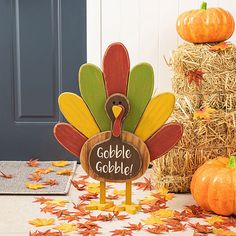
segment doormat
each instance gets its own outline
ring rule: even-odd
[[[26,194],[31,195],[64,195],[68,193],[71,184],[71,180],[76,169],[77,161],[72,161],[68,162],[69,165],[62,167],[53,166],[51,160],[50,162],[46,162],[41,161],[37,167],[29,167],[26,161],[0,161],[0,171],[7,175],[13,175],[8,178],[0,177],[0,194],[11,194],[22,195]],[[33,181],[28,178],[34,174],[41,170],[49,170],[49,173],[40,174],[42,179],[38,181]],[[31,189],[26,187],[27,183],[31,184],[34,183],[43,185],[43,188],[37,189]],[[71,171],[71,175],[65,175],[70,174]]]

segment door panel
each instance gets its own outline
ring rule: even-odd
[[[63,119],[58,109],[57,98],[60,93],[64,91],[70,91],[78,93],[77,74],[80,65],[86,62],[86,0],[81,0],[0,0],[0,109],[0,160],[27,160],[33,156],[38,157],[42,160],[50,160],[62,158],[70,159],[74,158],[65,151],[55,140],[53,136],[53,126],[59,121]]]

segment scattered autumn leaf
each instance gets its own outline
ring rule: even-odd
[[[53,228],[61,231],[64,233],[68,233],[77,231],[77,227],[76,224],[65,223],[61,223],[57,226]]]
[[[13,178],[13,175],[4,173],[5,172],[0,171],[0,177],[2,177],[6,179],[10,179]]]
[[[121,190],[115,189],[113,190],[113,194],[120,196],[125,196],[126,193],[125,190]]]
[[[204,225],[199,223],[193,224],[194,223],[189,223],[187,224],[199,233],[208,234],[208,233],[212,233],[213,230],[211,226],[209,225]]]
[[[162,187],[158,189],[157,192],[158,193],[166,200],[169,201],[167,200],[172,200],[174,196],[174,194],[173,193],[169,193],[169,190],[164,187]],[[155,193],[152,193],[153,196],[155,196]]]
[[[66,169],[68,170],[57,171],[56,174],[59,175],[64,175],[68,176],[72,175],[73,171],[71,170],[70,170]]]
[[[210,120],[211,114],[215,112],[216,110],[212,108],[208,107],[204,108],[203,108],[194,112],[193,117],[194,120],[200,119],[203,120]]]
[[[29,159],[31,160],[27,161],[27,165],[30,167],[38,167],[39,165],[39,161],[38,160],[40,159]]]
[[[153,216],[151,216],[145,219],[142,219],[143,222],[148,225],[157,225],[155,224],[159,225],[164,224],[164,221],[159,217]]]
[[[117,229],[109,232],[112,232],[111,236],[132,236],[132,231],[131,230],[121,229]]]
[[[50,168],[39,168],[34,171],[34,173],[43,174],[47,174],[54,171],[54,169],[49,167]]]
[[[225,217],[220,216],[216,215],[215,216],[207,217],[205,220],[206,222],[212,225],[212,224],[220,222],[224,222],[225,221]]]
[[[184,231],[186,227],[186,224],[183,224],[178,220],[171,218],[167,218],[169,219],[165,219],[165,224],[168,228],[170,230],[174,232],[183,231]]]
[[[36,173],[34,173],[30,174],[30,176],[28,178],[29,180],[38,182],[39,181],[43,178],[42,177],[40,174]]]
[[[53,166],[58,167],[62,167],[70,165],[71,164],[67,161],[62,160],[60,161],[56,161],[51,163]]]
[[[225,49],[233,48],[233,44],[232,44],[228,42],[220,42],[220,43],[215,45],[211,45],[209,48],[209,51],[213,52],[227,50]]]
[[[97,199],[98,198],[98,194],[94,193],[86,193],[88,194],[84,194],[78,197],[82,200],[85,201],[87,201],[93,199]]]
[[[149,233],[156,234],[161,234],[167,232],[168,232],[168,227],[165,225],[155,225],[155,226],[151,228],[152,227],[150,227],[145,230],[149,232]]]
[[[59,218],[63,216],[69,215],[71,213],[66,209],[57,209],[51,212],[52,214],[57,216],[57,218]]]
[[[47,201],[51,201],[53,199],[42,197],[38,197],[34,199],[36,200],[33,201],[34,203],[39,202],[41,204],[43,204],[47,202]]]
[[[63,236],[62,232],[58,231],[52,231],[50,228],[49,230],[43,231],[38,231],[38,230],[34,232],[29,232],[29,236]]]
[[[44,203],[47,205],[50,205],[64,207],[66,203],[69,203],[69,201],[65,199],[57,198],[59,199],[53,199]]]
[[[175,211],[171,209],[167,208],[165,209],[161,209],[157,211],[151,213],[151,215],[156,216],[158,216],[162,218],[170,218],[174,216]]]
[[[207,218],[205,217],[210,216],[210,213],[209,213],[204,210],[199,206],[193,205],[188,205],[186,206],[189,216],[189,217],[202,218]]]
[[[43,184],[48,186],[52,186],[57,185],[59,184],[57,180],[55,179],[49,179],[45,181],[44,180]]]
[[[79,181],[75,180],[71,180],[71,184],[79,191],[84,191],[86,188],[86,182],[83,180],[77,180]]]
[[[112,195],[108,194],[106,197],[106,199],[111,200],[115,200],[119,199],[119,195]]]
[[[203,79],[203,74],[205,73],[200,70],[195,70],[193,71],[188,71],[186,74],[186,76],[188,79],[189,84],[191,85],[191,84],[194,80],[195,84],[199,87],[200,86]]]
[[[236,232],[230,230],[226,230],[222,229],[213,228],[213,232],[211,233],[213,233],[217,236],[236,236]]]
[[[129,226],[125,226],[125,228],[126,228],[133,231],[138,231],[142,229],[144,225],[140,222],[137,224],[130,224],[129,222]]]
[[[41,212],[48,213],[52,213],[54,209],[55,211],[56,207],[57,206],[51,205],[47,205],[41,208],[40,209]]]
[[[139,187],[137,188],[138,190],[142,189],[143,191],[147,190],[151,191],[153,188],[152,183],[151,185],[151,181],[150,177],[149,179],[145,177],[144,178],[144,182],[137,182],[133,183],[133,185]]]
[[[45,186],[43,184],[39,183],[25,183],[25,185],[27,188],[35,190],[45,188]]]
[[[34,225],[36,227],[48,226],[54,224],[55,220],[52,218],[36,218],[34,219],[29,221],[29,224]]]
[[[119,211],[115,212],[114,211],[114,216],[119,220],[123,220],[131,218],[126,214],[121,215]]]

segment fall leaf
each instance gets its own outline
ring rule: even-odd
[[[117,229],[109,232],[112,232],[111,236],[132,236],[132,231],[131,230],[121,229]]]
[[[91,214],[88,218],[84,218],[87,220],[92,222],[97,221],[111,221],[114,217],[114,215],[113,215],[109,213],[110,214],[100,214],[96,216],[91,216]]]
[[[63,236],[62,232],[58,231],[53,231],[50,229],[43,232],[44,231],[38,231],[38,230],[34,232],[29,232],[29,236]]]
[[[27,188],[35,190],[45,188],[45,186],[43,184],[39,183],[25,183],[25,185]]]
[[[126,193],[125,190],[121,190],[115,189],[113,190],[113,194],[120,196],[125,196]]]
[[[62,216],[68,215],[71,213],[66,209],[61,209],[59,210],[55,210],[51,212],[52,214],[57,216],[59,218]]]
[[[147,205],[155,201],[156,201],[157,198],[153,196],[147,196],[145,197],[141,199],[140,198],[139,204],[143,205]]]
[[[2,177],[6,179],[10,179],[13,178],[13,175],[4,173],[5,172],[0,171],[0,177]]]
[[[169,190],[164,187],[162,187],[158,189],[157,192],[158,193],[166,200],[169,201],[167,200],[172,200],[174,196],[174,194],[173,193],[169,193]],[[153,197],[155,193],[152,193]]]
[[[194,112],[193,117],[193,119],[197,120],[198,119],[206,120],[210,120],[211,114],[215,112],[216,110],[209,107],[207,107],[202,109],[201,109]]]
[[[59,223],[61,224],[53,228],[61,231],[64,233],[68,233],[77,231],[77,227],[76,224],[63,223]]]
[[[114,213],[114,216],[119,220],[123,220],[131,218],[126,214],[121,215],[119,211],[118,211]]]
[[[73,203],[73,208],[81,212],[87,212],[86,216],[88,213],[90,212],[85,210],[85,206],[89,205],[87,204],[82,201],[81,202],[77,204]]]
[[[27,161],[27,165],[30,167],[38,167],[39,165],[39,161],[38,160],[40,159],[29,159],[31,160]]]
[[[174,216],[175,211],[171,209],[167,208],[165,209],[161,209],[157,211],[151,213],[151,215],[156,216],[158,216],[162,218],[170,218]]]
[[[216,216],[207,217],[205,220],[206,222],[212,225],[215,223],[222,222],[224,222],[225,218],[225,217],[220,216],[216,215]]]
[[[213,228],[213,232],[211,232],[217,236],[236,236],[236,232],[234,232],[230,230],[219,229]]]
[[[232,44],[228,42],[221,42],[215,45],[211,45],[209,48],[209,51],[213,52],[227,50],[225,49],[233,48],[233,44]]]
[[[36,218],[34,219],[29,221],[29,224],[34,225],[36,227],[46,226],[54,224],[55,220],[52,218]]]
[[[52,200],[53,199],[42,197],[39,197],[35,198],[34,202],[33,200],[34,203],[39,202],[41,204],[43,204],[47,202]]]
[[[188,71],[186,74],[186,76],[188,79],[189,84],[192,85],[190,84],[194,81],[197,86],[199,87],[201,84],[202,79],[203,81],[203,74],[205,73],[199,70],[195,70],[193,71]]]
[[[55,179],[49,179],[43,182],[44,185],[52,186],[57,185],[59,184],[57,180]]]
[[[71,180],[71,184],[79,191],[84,191],[86,186],[86,184],[84,180],[80,181],[79,179],[79,181],[75,180]]]
[[[152,216],[149,217],[145,219],[142,219],[142,221],[146,224],[150,225],[154,225],[158,224],[159,225],[164,224],[164,223],[163,219],[162,221],[160,217]]]
[[[144,178],[144,182],[137,182],[133,183],[133,185],[139,187],[137,188],[138,190],[142,189],[143,191],[147,190],[151,191],[153,188],[152,183],[151,185],[151,181],[150,177],[149,179],[145,177]]]
[[[81,234],[79,235],[86,236],[94,236],[101,233],[97,232],[99,231],[95,229],[84,229],[86,230],[82,230],[82,231],[80,230],[77,232]]]
[[[70,170],[66,169],[68,170],[64,170],[56,172],[57,175],[64,175],[68,176],[72,175],[73,171],[71,170]]]
[[[93,199],[97,199],[98,198],[98,194],[94,193],[86,193],[88,194],[84,194],[78,197],[82,200],[85,201],[87,201]]]
[[[62,160],[60,161],[56,161],[51,163],[53,166],[58,167],[62,167],[70,165],[71,164],[67,161]]]
[[[30,174],[30,176],[28,178],[29,180],[38,182],[39,181],[43,178],[42,177],[40,174],[36,173],[34,173]]]
[[[212,233],[213,230],[211,226],[209,225],[203,225],[199,223],[193,224],[194,223],[189,223],[187,224],[199,233],[203,233],[205,234]]]
[[[54,209],[55,211],[56,206],[52,205],[49,205],[45,206],[41,208],[40,209],[41,212],[48,213],[52,213],[53,211]]]
[[[90,229],[88,230],[94,229],[99,230],[97,229],[102,228],[95,223],[88,221],[87,221],[83,223],[78,223],[77,226],[79,229]]]
[[[129,226],[125,226],[125,228],[133,231],[138,231],[142,229],[144,225],[140,222],[137,224],[130,224],[129,222]]]
[[[189,217],[202,218],[207,218],[205,217],[209,216],[211,215],[200,207],[195,205],[187,205],[186,207],[189,212]]]
[[[119,195],[112,195],[108,194],[106,197],[106,199],[111,200],[115,200],[119,199]]]
[[[69,201],[65,199],[57,198],[59,199],[53,199],[44,203],[47,205],[52,205],[57,206],[64,207],[66,203],[69,203]]]
[[[54,171],[54,169],[49,167],[50,168],[39,168],[34,171],[34,173],[43,174],[47,174]]]
[[[171,218],[173,219],[165,219],[165,224],[168,228],[170,230],[174,232],[183,231],[185,230],[186,226],[186,224],[183,224],[178,220]]]
[[[168,232],[168,227],[165,225],[157,225],[154,227],[150,228],[150,227],[145,230],[153,234],[161,234],[167,232]]]

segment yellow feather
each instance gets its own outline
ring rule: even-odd
[[[139,137],[144,141],[148,139],[151,136],[164,124],[171,114],[173,110],[175,103],[175,96],[171,93],[164,93],[152,98],[152,99],[147,106],[145,110],[135,131],[135,135]]]
[[[65,92],[60,95],[58,99],[60,109],[67,121],[78,130],[87,137],[89,138],[96,134],[100,132],[100,131],[95,121],[88,108],[81,97],[73,93]]]

